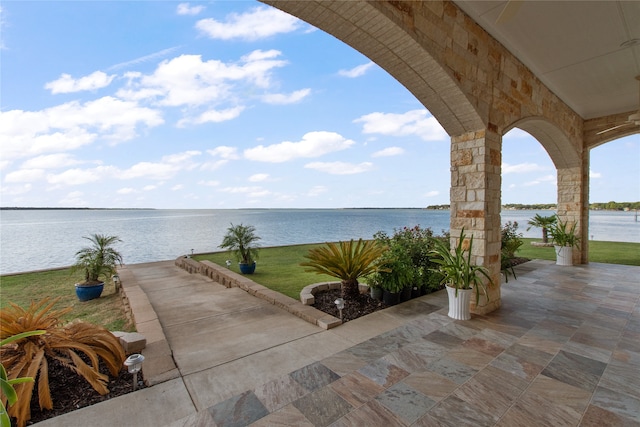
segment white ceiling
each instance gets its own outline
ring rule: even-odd
[[[532,70],[537,77],[584,119],[599,117],[640,109],[639,100],[640,82],[634,78],[640,74],[640,1],[603,0],[599,1],[500,1],[454,0],[457,5]],[[495,23],[506,5],[514,15]],[[635,45],[627,46],[623,43],[636,39]]]

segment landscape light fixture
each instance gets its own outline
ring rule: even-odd
[[[133,390],[135,391],[137,387],[137,374],[141,369],[142,363],[145,359],[143,355],[139,354],[132,354],[125,360],[124,365],[128,367],[128,372],[133,374]]]
[[[120,288],[120,279],[118,274],[114,274],[112,277],[116,291],[118,291]]]
[[[344,319],[343,318],[343,315],[342,310],[344,309],[345,305],[344,299],[342,298],[338,298],[333,302],[335,303],[338,310],[339,310],[340,316],[340,320]]]
[[[231,260],[226,260],[226,264],[227,268],[230,268],[231,264]]]

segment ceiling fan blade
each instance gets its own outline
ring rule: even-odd
[[[499,24],[507,22],[515,16],[522,5],[524,0],[508,0],[505,6],[496,20],[496,24]]]
[[[596,135],[600,135],[614,130],[628,125],[633,123],[629,122],[626,122],[626,123],[612,127],[596,133]]]

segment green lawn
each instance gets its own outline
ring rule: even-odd
[[[613,242],[595,241],[589,241],[589,261],[592,262],[618,264],[640,266],[640,243]],[[537,247],[531,246],[531,242],[536,241],[540,241],[540,239],[526,238],[517,255],[525,258],[536,259],[555,260],[555,251],[553,247]]]
[[[105,285],[105,290],[101,298],[86,302],[79,302],[75,294],[74,285],[81,277],[69,275],[69,270],[65,269],[6,276],[0,276],[0,307],[4,308],[11,302],[27,307],[31,300],[39,300],[44,297],[61,298],[56,308],[72,306],[74,310],[66,316],[64,320],[80,319],[103,326],[110,330],[133,330],[131,325],[127,325],[121,300],[116,293],[112,283]],[[321,244],[299,245],[261,248],[256,273],[251,277],[254,281],[298,300],[300,290],[306,285],[319,282],[337,280],[328,276],[305,272],[299,264],[305,260],[304,256],[310,248],[320,246]],[[621,264],[640,266],[640,244],[633,243],[590,241],[590,262]],[[530,243],[540,239],[524,239],[524,243],[517,255],[533,259],[555,260],[554,248],[533,248]],[[224,266],[226,260],[230,258],[226,251],[193,256],[198,260],[206,259]],[[231,269],[238,272],[237,262],[233,261]]]
[[[302,288],[313,283],[338,280],[329,276],[306,272],[299,264],[305,260],[304,256],[310,248],[320,246],[323,244],[307,244],[299,245],[261,248],[255,273],[250,278],[256,282],[298,300]],[[219,265],[226,266],[225,262],[228,258],[232,260],[231,270],[239,273],[238,264],[227,252],[218,252],[209,254],[196,255],[192,258],[199,260],[209,260]]]
[[[82,272],[72,276],[69,269],[63,269],[4,276],[0,276],[0,307],[4,308],[11,302],[26,308],[33,301],[39,301],[44,298],[60,298],[54,309],[69,307],[74,308],[61,320],[68,321],[76,319],[81,319],[90,323],[102,326],[112,331],[118,330],[123,331],[133,331],[134,327],[127,322],[121,298],[115,291],[113,283],[106,284],[101,297],[87,302],[80,302],[76,297],[74,284],[82,280]]]

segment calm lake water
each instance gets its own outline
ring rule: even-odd
[[[365,238],[371,238],[376,231],[393,232],[394,228],[418,225],[431,228],[436,234],[449,229],[449,211],[438,211],[415,209],[248,209],[244,210],[4,210],[0,212],[0,274],[5,274],[73,265],[75,252],[89,243],[82,237],[97,233],[119,236],[123,240],[116,247],[123,255],[125,263],[130,264],[174,259],[184,254],[220,251],[219,245],[229,223],[255,225],[263,247]],[[592,211],[590,218],[590,239],[595,240],[630,242],[640,242],[640,222],[635,222],[635,212],[614,212]],[[538,213],[547,217],[552,211],[503,211],[502,222],[516,221],[520,224],[519,231],[526,237],[541,237],[540,229],[526,230],[528,220]]]

